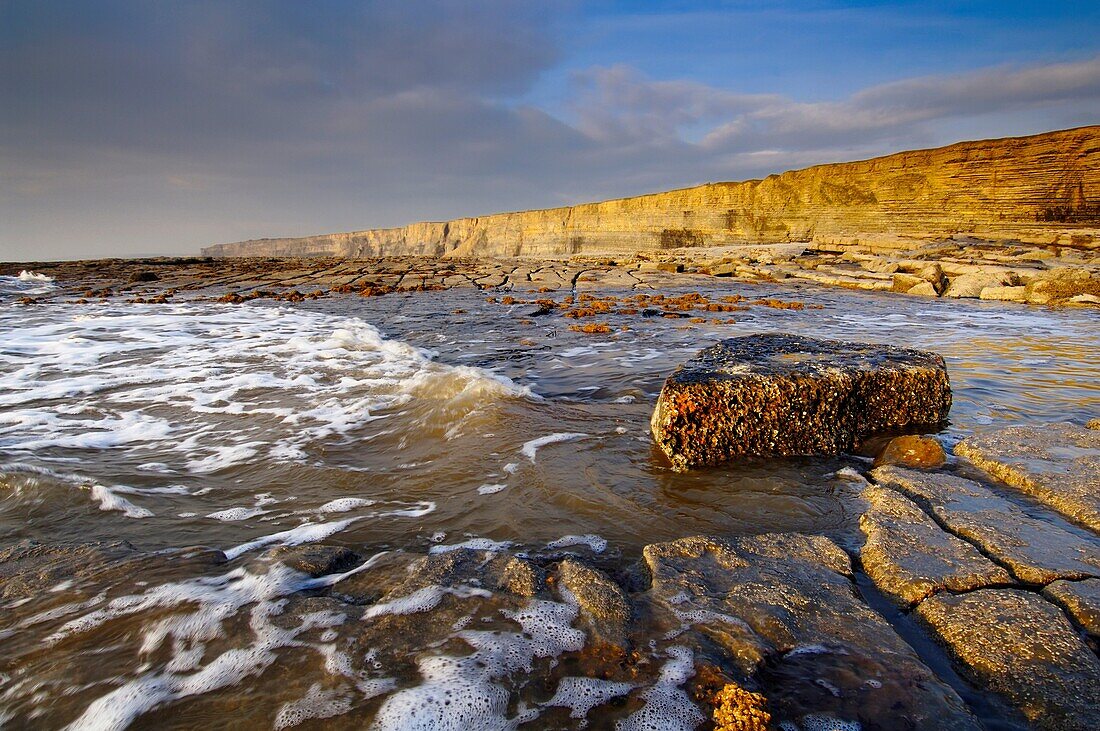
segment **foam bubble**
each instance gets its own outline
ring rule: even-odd
[[[282,705],[277,713],[274,725],[275,730],[296,726],[309,719],[324,719],[346,714],[351,708],[353,699],[346,688],[336,689],[324,689],[319,682],[310,687],[305,696],[297,700]]]
[[[532,463],[535,462],[537,450],[542,447],[550,444],[583,438],[588,436],[588,434],[582,433],[556,433],[526,442],[521,449],[521,453],[525,456],[529,458]]]
[[[225,522],[235,522],[252,518],[269,512],[259,508],[235,507],[208,514],[204,517]]]
[[[432,546],[429,550],[429,554],[440,554],[462,549],[469,549],[494,552],[498,552],[506,550],[514,544],[510,541],[496,541],[486,538],[472,538],[461,543],[444,545],[438,545]]]
[[[488,598],[492,596],[487,590],[461,585],[457,587],[447,587],[436,585],[431,585],[418,590],[407,596],[371,606],[364,614],[364,618],[372,618],[383,615],[403,615],[424,612],[435,608],[446,594],[462,598],[468,598],[475,597]]]
[[[507,484],[483,484],[477,488],[478,495],[489,495],[499,493],[507,488]]]
[[[543,705],[555,707],[567,707],[571,709],[571,718],[584,719],[591,709],[607,702],[613,698],[628,694],[635,686],[631,683],[610,681],[592,678],[571,676],[562,678],[553,697]]]
[[[846,721],[829,716],[812,714],[801,717],[800,724],[801,731],[861,731],[861,724],[854,721]]]
[[[397,692],[386,699],[376,717],[373,728],[379,731],[418,729],[511,729],[537,718],[538,710],[519,707],[514,717],[508,717],[509,693],[495,681],[521,670],[530,671],[534,657],[551,658],[567,651],[577,651],[584,647],[584,633],[571,627],[578,610],[574,606],[539,600],[513,611],[502,610],[502,614],[520,624],[523,633],[462,630],[456,636],[474,648],[474,653],[463,657],[433,656],[421,658],[417,663],[423,681],[420,685]]]
[[[350,518],[345,520],[320,523],[307,522],[295,528],[264,536],[223,551],[226,557],[231,560],[249,551],[262,547],[274,544],[286,546],[291,546],[320,541],[344,529],[360,518]]]
[[[586,546],[595,553],[603,553],[606,549],[608,545],[608,541],[600,536],[594,534],[574,535],[570,534],[558,539],[547,544],[546,548],[551,550],[575,546]]]
[[[661,669],[658,680],[639,695],[646,705],[625,719],[619,720],[615,727],[617,731],[691,731],[707,719],[680,687],[694,674],[692,649],[681,646],[672,646],[667,649],[668,659]]]
[[[332,500],[322,505],[316,509],[316,512],[323,513],[331,513],[346,512],[361,507],[367,507],[376,503],[374,500],[360,498],[346,497]]]

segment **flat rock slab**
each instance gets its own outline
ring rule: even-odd
[[[812,715],[860,723],[863,729],[976,729],[980,727],[955,692],[936,678],[882,617],[860,600],[852,580],[849,559],[842,549],[825,537],[796,534],[768,534],[727,541],[697,536],[645,547],[644,557],[652,577],[650,596],[656,608],[669,614],[731,655],[744,675],[753,677],[769,700],[774,719],[800,722]]]
[[[899,490],[930,509],[939,522],[955,534],[977,545],[986,554],[1010,569],[1020,581],[1043,586],[1058,579],[1080,579],[1100,577],[1100,543],[1075,534],[1052,523],[1032,517],[1010,501],[976,482],[947,473],[929,473],[885,465],[872,471],[872,477],[879,483]]]
[[[860,527],[867,538],[859,554],[864,570],[880,590],[896,602],[904,606],[912,605],[940,591],[962,592],[993,585],[1004,585],[1012,582],[1011,574],[984,556],[971,544],[943,530],[914,503],[896,491],[870,484],[861,494],[869,507],[860,519]]]
[[[950,649],[971,677],[1008,698],[1040,729],[1093,731],[1100,727],[1100,660],[1081,640],[1075,630],[1060,610],[1036,593],[1012,589],[983,589],[963,595],[938,595],[923,602],[916,611]]]
[[[678,469],[721,464],[742,457],[817,454],[834,454],[854,449],[861,441],[878,434],[901,429],[934,429],[946,419],[951,405],[951,391],[943,357],[933,353],[871,344],[817,339],[784,334],[763,334],[728,339],[705,349],[667,378],[650,422],[655,441]]]
[[[1089,635],[1095,646],[1100,645],[1100,578],[1074,582],[1062,580],[1051,583],[1042,590],[1045,597],[1061,606],[1066,613]]]
[[[1100,432],[1067,422],[1037,426],[1013,426],[972,436],[959,443],[953,451],[987,472],[1095,531],[1100,531]]]

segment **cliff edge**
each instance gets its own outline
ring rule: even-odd
[[[403,255],[456,256],[562,256],[759,243],[799,241],[826,243],[888,242],[893,238],[933,238],[961,235],[982,239],[1092,246],[1100,232],[1100,125],[1023,137],[963,142],[940,148],[903,152],[862,161],[821,165],[743,182],[710,183],[685,189],[561,208],[505,213],[381,229],[293,238],[260,239],[213,245],[202,250],[206,256],[332,256],[358,258]]]

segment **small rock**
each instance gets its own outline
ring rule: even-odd
[[[284,563],[291,568],[316,577],[348,571],[359,562],[360,557],[348,548],[344,547],[319,544],[275,548],[269,552],[271,557]]]
[[[873,466],[894,465],[922,469],[935,469],[944,465],[946,461],[946,454],[940,442],[934,437],[915,435],[907,435],[891,439],[875,460]]]
[[[954,298],[978,298],[985,288],[995,286],[1003,286],[1009,283],[1002,273],[971,273],[958,276],[951,279],[947,288],[943,293],[943,297]]]
[[[923,280],[921,283],[916,285],[907,291],[907,294],[931,297],[938,297],[939,294],[932,283]]]
[[[128,280],[133,283],[158,281],[160,278],[155,272],[149,271],[141,271],[133,273]]]
[[[915,287],[926,281],[915,275],[903,273],[894,273],[892,280],[892,291],[899,293],[908,293]]]
[[[983,300],[1004,301],[1017,302],[1022,303],[1027,301],[1027,286],[987,286],[981,290],[979,297]]]
[[[1086,423],[1086,428],[1093,430],[1100,430],[1100,418],[1095,418],[1090,420],[1090,421]]]

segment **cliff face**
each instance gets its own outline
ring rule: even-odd
[[[566,207],[415,224],[403,227],[294,238],[253,240],[207,247],[202,253],[212,256],[319,256],[370,257],[394,255],[477,256],[553,256],[612,253],[697,246],[796,241],[831,241],[896,236],[944,236],[963,234],[979,238],[1034,240],[1076,229],[1089,240],[1100,223],[1100,125],[1025,137],[960,143],[942,148],[905,152],[864,161],[823,165],[738,183],[716,183],[649,195]]]

